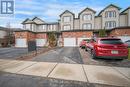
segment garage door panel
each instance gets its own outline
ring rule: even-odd
[[[15,47],[27,47],[27,40],[25,39],[16,39],[16,42]]]
[[[43,45],[44,47],[46,43],[46,39],[36,39],[36,45],[42,47]]]
[[[76,46],[76,38],[64,38],[64,46],[70,46],[68,47],[73,46],[71,47]]]

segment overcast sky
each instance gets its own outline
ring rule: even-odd
[[[15,0],[15,13],[14,17],[0,17],[0,26],[6,26],[6,25],[9,21],[11,25],[11,27],[15,27],[18,28],[22,27],[21,22],[25,20],[26,18],[30,18],[31,19],[36,16],[41,18],[42,19],[47,22],[56,22],[59,18],[59,16],[63,11],[68,10],[69,10],[77,15],[80,11],[81,12],[84,8],[89,7],[93,9],[98,12],[95,14],[97,14],[104,8],[110,4],[114,4],[122,8],[121,11],[130,6],[130,0]]]

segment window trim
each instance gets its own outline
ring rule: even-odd
[[[116,23],[117,25],[116,21],[106,21],[105,24],[105,28],[107,28],[107,29],[116,27]]]
[[[63,16],[63,21],[64,23],[68,23],[71,22],[71,16]],[[69,22],[66,22],[64,21],[65,17],[69,17],[70,18]]]
[[[69,24],[67,25],[63,25],[63,29],[61,30],[71,30],[71,29],[71,25]],[[70,28],[70,29],[64,29],[65,26],[69,26]]]
[[[111,10],[113,11],[106,11],[105,14],[105,18],[113,18],[117,17],[116,14],[117,14],[115,10]]]
[[[88,29],[91,30],[92,29],[92,23],[85,23],[83,24],[82,25],[82,29],[84,30]],[[89,29],[87,25],[89,25],[90,24],[91,27]],[[84,26],[85,24],[87,27],[85,29]]]
[[[90,14],[84,14],[82,16],[82,20],[84,21],[88,21],[92,20],[92,14],[88,13]],[[90,15],[90,20],[88,19],[84,19],[84,17],[85,15],[89,16]]]

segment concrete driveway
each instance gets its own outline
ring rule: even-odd
[[[78,47],[65,47],[61,48],[57,48],[52,50],[48,52],[35,57],[32,59],[33,61],[44,62],[51,62],[66,63],[74,63],[83,64],[82,58],[80,54],[79,49]]]

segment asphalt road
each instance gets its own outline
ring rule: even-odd
[[[25,48],[16,48],[13,47],[9,48],[0,48],[0,59],[15,59],[19,56],[24,55],[22,54],[27,54],[28,52],[29,51]]]
[[[16,59],[21,56],[27,54],[28,54],[28,49],[26,48],[20,48],[11,47],[7,48],[0,48],[0,59]],[[44,49],[42,48],[38,48],[38,50]]]
[[[36,76],[26,75],[12,74],[13,73],[0,72],[0,87],[118,87],[116,86],[107,85],[101,84],[97,84],[84,82],[72,81],[62,80],[60,79],[46,78]]]
[[[66,63],[74,63],[83,64],[82,58],[79,51],[78,47],[64,47],[62,48],[57,48],[52,50],[48,52],[35,57],[32,59],[33,61],[44,62],[51,62]]]
[[[1,71],[0,76],[0,87],[89,87],[85,84],[87,83],[80,82],[66,81],[56,79],[52,79],[40,77],[33,76],[19,75],[8,73],[3,73],[3,75]]]

